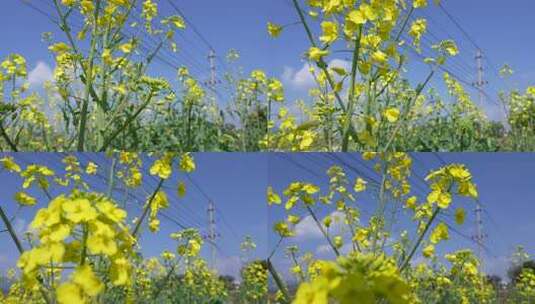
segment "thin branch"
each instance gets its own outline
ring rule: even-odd
[[[161,178],[157,186],[146,205],[140,218],[137,222],[136,225],[131,234],[134,239],[139,230],[141,225],[144,219],[147,215],[149,210],[156,195],[161,188],[165,180]]]

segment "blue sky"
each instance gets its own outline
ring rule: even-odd
[[[257,249],[249,258],[260,258],[266,256],[267,232],[267,209],[264,202],[267,179],[266,175],[267,165],[264,154],[221,153],[200,153],[194,155],[198,169],[190,175],[192,182],[183,174],[175,175],[163,185],[170,200],[170,207],[164,213],[167,217],[159,216],[162,224],[160,232],[155,235],[149,232],[146,225],[141,240],[144,256],[157,256],[165,249],[173,251],[177,249],[173,241],[168,235],[181,229],[176,222],[188,227],[200,228],[201,234],[207,235],[207,206],[210,198],[217,208],[215,213],[217,237],[216,242],[217,267],[221,273],[238,275],[241,262],[240,244],[246,235],[250,235],[257,244]],[[21,189],[21,178],[0,169],[0,193],[2,193],[2,206],[10,216],[18,215],[13,224],[19,234],[24,231],[38,209],[46,206],[48,202],[40,190],[34,188],[29,192],[40,200],[35,208],[23,208],[17,213],[17,205],[12,199],[14,194]],[[99,164],[101,176],[91,177],[86,180],[94,191],[106,191],[106,180],[102,178],[108,175],[110,160],[101,155],[91,153],[78,156],[83,167],[89,160]],[[45,164],[57,172],[62,172],[61,154],[45,153],[38,154],[28,153],[20,153],[13,155],[15,159],[23,168],[30,163]],[[156,178],[145,176],[144,183],[147,193],[141,190],[135,192],[136,198],[129,197],[127,210],[130,219],[141,214],[140,199],[144,200],[155,187],[157,182]],[[17,258],[15,247],[7,233],[0,233],[0,270],[13,265]],[[176,185],[178,179],[185,181],[187,190],[184,198],[177,198]],[[124,202],[124,196],[120,190],[115,194],[116,200],[121,206]],[[210,247],[206,242],[202,252],[206,258],[210,258]],[[62,189],[51,188],[51,195],[58,195]],[[146,172],[152,161],[144,158]],[[199,185],[200,191],[195,184]]]
[[[412,181],[414,194],[422,196],[427,195],[427,187],[422,179],[431,170],[441,166],[441,159],[447,163],[464,163],[471,171],[480,193],[480,200],[484,210],[482,214],[486,248],[483,251],[485,271],[500,275],[505,278],[510,256],[518,245],[522,245],[533,255],[535,251],[535,244],[533,240],[535,203],[535,154],[495,153],[440,153],[438,157],[431,153],[412,153],[414,171]],[[370,164],[362,160],[359,154],[314,154],[274,154],[270,156],[269,177],[270,183],[279,194],[293,181],[313,182],[325,190],[328,184],[328,179],[325,173],[329,167],[336,164],[344,168],[351,182],[359,176],[369,180],[377,179],[377,175],[370,171]],[[310,217],[298,225],[296,239],[284,242],[275,259],[280,271],[285,271],[289,261],[284,256],[284,246],[296,243],[300,245],[302,252],[308,251],[324,258],[332,258],[333,256]],[[469,248],[476,250],[476,246],[470,237],[475,234],[475,202],[456,199],[453,204],[464,207],[467,212],[467,219],[464,225],[458,227],[450,217],[443,218],[457,230],[450,231],[451,240],[437,246],[437,254],[441,255],[458,249]],[[360,196],[358,205],[362,212],[362,219],[366,222],[377,206],[371,191]],[[397,224],[393,226],[394,231],[405,229],[414,230],[408,221],[410,214],[402,213]],[[271,207],[268,220],[272,223],[285,218],[284,208]],[[332,212],[332,208],[319,207],[317,216],[321,219]],[[279,237],[273,232],[270,236],[270,247],[273,248]],[[303,209],[295,214],[307,215]]]
[[[287,87],[288,96],[292,99],[306,96],[307,82],[300,82],[298,73],[303,67],[302,54],[308,47],[302,27],[294,26],[287,28],[279,39],[273,40],[266,35],[266,22],[271,21],[281,24],[289,24],[298,20],[289,0],[236,0],[220,1],[198,0],[172,0],[186,14],[189,20],[222,58],[229,49],[237,49],[241,54],[240,64],[246,72],[259,68],[264,69],[272,75],[282,77]],[[492,99],[496,99],[496,92],[504,87],[523,88],[535,84],[535,63],[532,57],[535,52],[535,38],[532,30],[535,25],[532,13],[535,9],[535,4],[532,0],[501,1],[473,0],[469,1],[441,1],[446,8],[484,51],[490,62],[485,60],[486,78],[489,82],[486,89]],[[31,70],[41,63],[38,75],[49,73],[44,64],[50,69],[54,63],[44,44],[40,41],[41,33],[47,31],[57,33],[56,27],[45,17],[30,8],[20,0],[4,0],[0,6],[0,26],[4,29],[0,34],[0,57],[12,52],[18,52],[27,57]],[[456,26],[437,7],[431,7],[416,16],[430,17],[429,30],[439,39],[454,38],[458,43],[462,54],[450,64],[461,78],[470,82],[475,81],[475,49]],[[208,79],[208,46],[194,32],[191,27],[182,35],[177,36],[178,46],[184,50],[177,55],[175,63],[189,65],[201,79]],[[507,84],[497,78],[494,71],[505,63],[511,64],[516,73]],[[416,64],[411,66],[409,77],[415,84],[426,76],[427,67]],[[175,74],[166,64],[155,63],[152,73],[173,78]],[[491,118],[499,119],[503,115],[499,107],[488,101],[484,104]],[[163,15],[176,14],[166,0],[159,0],[159,6]],[[52,9],[46,2],[33,0],[34,5],[50,13]],[[441,77],[437,76],[431,83],[440,88]],[[218,69],[222,71],[231,68],[218,62]],[[56,39],[64,39],[58,34]],[[430,40],[437,40],[430,35]]]

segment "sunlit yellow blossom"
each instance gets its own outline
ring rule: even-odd
[[[184,29],[186,28],[186,24],[184,20],[181,16],[176,15],[168,17],[161,21],[162,24],[169,24],[173,25],[176,29]]]
[[[125,43],[119,46],[119,48],[123,53],[128,54],[132,52],[133,48],[133,45],[130,41],[129,43]]]
[[[455,211],[455,220],[458,225],[462,225],[464,223],[465,219],[465,212],[463,208],[457,208]]]
[[[410,209],[414,209],[416,206],[417,198],[416,196],[413,196],[409,197],[406,201],[406,202],[405,206]]]
[[[398,109],[396,108],[389,108],[385,110],[383,114],[386,119],[391,123],[394,123],[398,121],[400,113]]]
[[[113,203],[109,201],[105,200],[98,202],[96,204],[97,209],[106,217],[112,221],[118,223],[124,221],[127,215],[125,210],[119,208]]]
[[[376,152],[366,152],[362,153],[362,158],[365,160],[371,160],[375,158],[377,154]]]
[[[381,64],[385,63],[388,59],[388,58],[387,54],[379,50],[374,52],[373,52],[371,56],[371,59],[375,62],[379,64]]]
[[[422,36],[425,32],[427,28],[427,21],[424,19],[419,19],[415,21],[414,21],[411,26],[409,31],[409,35],[414,38],[414,44],[419,47],[421,39]]]
[[[322,50],[316,47],[311,47],[308,52],[308,56],[310,60],[314,61],[318,61],[323,57],[329,54],[329,51],[325,50]]]
[[[66,6],[71,6],[75,4],[76,2],[76,0],[61,0],[61,3]]]
[[[175,254],[174,254],[171,252],[166,250],[164,251],[163,251],[161,255],[164,260],[171,260],[175,259]]]
[[[17,192],[15,195],[14,199],[20,204],[23,205],[31,206],[36,204],[36,202],[37,202],[35,198],[23,192]]]
[[[435,248],[434,245],[430,244],[424,248],[422,252],[424,257],[429,258],[433,256],[435,252]]]
[[[94,11],[95,7],[93,1],[94,0],[81,0],[80,5],[82,14],[86,15],[91,13]]]
[[[289,229],[288,225],[284,222],[279,222],[274,225],[274,231],[278,233],[281,237],[286,237],[293,236],[294,233]]]
[[[186,187],[184,182],[180,181],[177,186],[177,193],[179,197],[184,197],[186,193]]]
[[[7,156],[9,157],[2,157],[4,158],[0,159],[0,163],[3,165],[4,169],[13,172],[17,172],[17,173],[21,172],[21,168],[20,167],[13,159],[14,158]]]
[[[329,44],[337,40],[338,36],[338,27],[337,23],[328,21],[321,22],[321,26],[323,33],[319,40],[326,44]]]
[[[49,50],[57,54],[62,54],[69,51],[70,49],[70,48],[66,43],[60,42],[62,43],[57,43],[48,47]]]
[[[58,287],[56,291],[57,297],[58,302],[62,304],[79,303],[85,303],[82,293],[81,288],[76,284],[69,282],[67,282],[62,284]]]
[[[180,160],[180,168],[183,172],[190,173],[194,171],[196,167],[195,164],[195,163],[192,157],[189,153],[184,153],[186,154],[183,154]]]
[[[445,224],[441,222],[435,228],[432,232],[430,236],[430,241],[434,244],[435,244],[443,240],[445,240],[449,239],[449,233],[448,226]]]
[[[415,8],[419,8],[426,7],[427,5],[427,0],[414,0],[413,3],[413,7]]]
[[[270,36],[275,38],[279,36],[282,31],[282,27],[276,24],[269,22],[268,23],[268,32]]]
[[[171,176],[172,172],[172,166],[171,161],[173,160],[164,156],[163,158],[156,160],[153,164],[150,169],[150,174],[153,175],[157,175],[159,178],[163,179],[167,179]]]
[[[85,172],[90,175],[95,175],[97,173],[97,169],[98,167],[95,163],[91,162],[90,161],[87,165]]]
[[[288,215],[287,221],[290,223],[295,225],[295,224],[299,223],[300,219],[298,216],[292,215]]]
[[[340,236],[335,236],[333,239],[334,246],[337,248],[341,248],[343,245],[343,238]]]
[[[274,192],[272,187],[271,186],[267,188],[267,200],[269,205],[276,204],[281,204],[281,199],[278,194],[277,194]]]
[[[84,221],[91,221],[97,217],[97,213],[95,209],[91,205],[90,201],[88,199],[80,198],[74,200],[68,201],[62,204],[63,211],[65,212],[64,215],[66,218],[75,223],[78,223]]]
[[[356,179],[354,186],[354,191],[357,192],[361,192],[366,190],[366,188],[367,182],[363,179],[359,177],[359,178]]]
[[[101,292],[104,287],[103,283],[99,280],[89,265],[82,265],[77,267],[72,275],[72,281],[78,285],[84,293],[91,297],[95,296]]]

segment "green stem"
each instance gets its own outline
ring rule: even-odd
[[[88,229],[86,224],[84,224],[82,230],[83,228],[82,246],[82,252],[81,254],[80,265],[84,265],[85,263],[86,258],[87,254],[87,243],[88,233]]]
[[[143,212],[140,218],[137,222],[135,227],[132,232],[131,234],[134,239],[139,231],[139,230],[144,219],[147,215],[149,210],[156,195],[162,186],[165,180],[161,178],[156,188],[152,194],[149,200],[144,208]]]
[[[344,130],[343,132],[342,151],[345,152],[348,150],[349,138],[349,132],[354,109],[356,103],[355,96],[355,85],[358,67],[358,63],[360,54],[360,44],[363,29],[361,24],[359,28],[357,37],[355,41],[355,46],[353,56],[351,76],[350,85],[350,91],[348,103],[348,108],[346,113]]]
[[[291,258],[295,266],[300,267],[300,266],[294,253],[292,251],[291,256]],[[302,272],[300,270],[298,274],[299,276],[299,278],[301,282],[305,281],[305,278]]]
[[[0,122],[0,133],[10,147],[13,152],[18,152],[18,150],[16,144],[12,141],[7,133],[7,132],[3,126],[3,124],[4,123]]]
[[[289,293],[283,281],[271,262],[271,260],[267,258],[266,262],[268,270],[273,278],[278,288],[282,293],[283,297],[283,299],[281,299],[282,304],[286,304],[289,303]]]
[[[162,291],[169,280],[171,276],[174,272],[176,266],[174,263],[173,265],[169,270],[160,287],[158,288],[153,296],[153,299],[157,299],[161,291]]]
[[[334,252],[337,257],[340,256],[340,252],[339,251],[333,243],[331,239],[320,222],[317,217],[313,211],[310,207],[311,206],[306,205],[306,208],[309,213],[312,217],[315,222],[323,235],[326,239],[329,245],[330,245]]]
[[[5,224],[6,228],[15,244],[20,254],[22,254],[24,250],[21,243],[16,234],[7,216],[1,206],[0,209],[0,216]]]
[[[191,122],[192,116],[193,104],[189,104],[188,106],[187,113],[187,145],[186,145],[188,150],[186,151],[191,151]]]
[[[134,120],[137,118],[142,111],[143,110],[147,107],[151,100],[153,96],[154,92],[152,91],[151,91],[148,96],[147,100],[138,108],[134,114],[127,119],[123,125],[119,128],[109,137],[105,140],[103,145],[102,146],[99,150],[100,152],[104,152],[116,137]]]
[[[336,98],[340,106],[344,112],[347,110],[339,94],[335,90],[335,84],[327,69],[327,65],[322,59],[317,64],[319,68],[323,71],[330,86],[333,91]],[[297,1],[298,0],[293,0],[294,6],[299,15],[300,20],[304,27],[307,34],[309,40],[313,47],[318,47],[315,41],[310,28],[307,23],[304,15]]]
[[[86,71],[84,101],[83,99],[82,107],[79,130],[78,138],[77,151],[84,151],[85,134],[87,121],[90,94],[92,86],[93,76],[93,72],[94,58],[96,50],[96,46],[97,26],[101,0],[96,0],[96,6],[94,16],[94,20],[93,33],[92,33],[90,50],[88,58],[88,70]]]
[[[395,42],[399,42],[400,38],[404,31],[407,26],[410,19],[410,18],[414,12],[415,8],[412,5],[405,19],[404,20],[403,24],[395,39]]]
[[[110,169],[108,179],[108,183],[107,196],[110,197],[112,196],[113,189],[115,185],[115,169],[117,162],[116,158],[114,156],[112,159],[112,163]]]
[[[343,113],[346,113],[347,109],[339,93],[335,89],[336,85],[331,75],[328,70],[328,66],[322,58],[317,64],[317,65],[323,72],[330,87],[334,95],[337,102]],[[307,23],[304,15],[297,1],[298,0],[293,0],[293,4],[299,15],[300,20],[303,25],[305,29],[310,42],[315,48],[317,45],[314,39],[310,28]],[[350,124],[349,132],[350,132],[354,139],[358,141],[358,138],[355,131],[354,126]],[[343,130],[340,131],[343,132]]]
[[[406,113],[404,113],[403,117],[405,117],[407,113],[410,109],[412,102],[416,100],[421,94],[423,90],[427,85],[431,79],[435,72],[435,70],[432,70],[429,74],[424,82],[418,86],[415,96],[411,99],[406,107]],[[383,151],[388,151],[388,150],[401,127],[404,120],[403,118],[398,121],[393,133],[392,134],[385,147]]]
[[[382,166],[382,173],[381,186],[379,196],[379,208],[377,211],[376,215],[376,219],[380,218],[381,222],[380,222],[383,226],[384,220],[384,212],[386,203],[385,198],[386,175],[387,173],[387,162],[383,162]],[[374,235],[372,243],[372,252],[375,254],[376,249],[377,245],[377,241],[379,238],[379,228],[378,226],[375,232],[374,230]]]
[[[272,104],[271,98],[268,99],[267,118],[266,132],[267,136],[267,142],[268,152],[271,148],[270,137],[270,129],[269,127],[271,122],[271,118]]]
[[[279,240],[273,249],[268,257],[268,260],[272,258],[272,257],[276,252],[279,247],[284,239],[284,238],[282,235]]]
[[[408,266],[417,249],[423,240],[424,237],[427,232],[431,226],[434,220],[438,215],[440,212],[440,208],[437,207],[430,218],[425,227],[424,230],[419,236],[415,244],[407,257],[403,263],[401,264],[400,271],[401,272]]]

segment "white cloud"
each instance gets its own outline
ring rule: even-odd
[[[316,253],[320,256],[329,256],[334,257],[333,249],[332,249],[330,245],[326,244],[322,245],[321,245],[316,248]],[[346,255],[350,253],[353,250],[351,240],[350,240],[345,239],[345,243],[339,250],[340,254]]]
[[[314,77],[310,72],[310,65],[307,63],[305,63],[302,68],[296,71],[294,68],[286,66],[284,67],[284,71],[282,75],[282,79],[285,84],[290,87],[296,90],[305,90],[311,88],[315,83]]]
[[[312,217],[311,215],[304,217],[295,227],[295,237],[301,239],[299,240],[312,239],[316,239],[322,237],[322,235],[321,231]]]
[[[291,67],[285,66],[283,73],[281,77],[283,81],[286,86],[298,91],[308,90],[313,87],[316,83],[314,77],[310,71],[311,67],[310,63],[305,63],[299,70],[295,69]],[[348,70],[350,69],[350,62],[344,60],[338,59],[334,59],[329,62],[329,67],[339,67]],[[314,70],[317,71],[317,67],[313,67]]]
[[[299,238],[300,240],[309,239],[313,239],[322,238],[323,235],[317,224],[310,215],[303,218],[295,227],[296,238]],[[347,228],[344,222],[345,220],[345,214],[339,211],[333,211],[330,215],[332,219],[332,223],[329,228],[323,226],[324,230],[330,234],[328,235],[343,235],[347,232]],[[322,222],[322,217],[318,219]]]
[[[28,81],[31,87],[38,87],[43,85],[46,81],[50,81],[53,79],[53,75],[52,70],[48,64],[42,61],[38,61],[37,64],[34,69],[31,70],[28,75]]]

